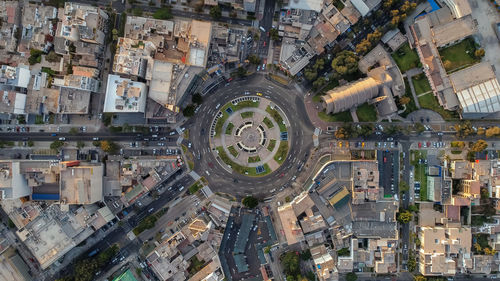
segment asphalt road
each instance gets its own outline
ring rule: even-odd
[[[131,254],[136,254],[141,245],[135,241],[137,240],[130,241],[127,236],[127,233],[133,229],[140,221],[140,219],[149,214],[148,211],[152,208],[156,211],[166,206],[165,205],[185,191],[194,181],[189,175],[186,175],[181,178],[175,183],[174,187],[179,187],[182,185],[187,186],[182,192],[175,188],[170,191],[166,191],[160,195],[158,199],[141,208],[141,211],[123,220],[123,226],[118,226],[107,234],[104,239],[101,240],[92,247],[86,252],[81,255],[80,258],[85,258],[91,252],[96,249],[103,250],[116,243],[120,245],[121,251],[126,254],[125,257]],[[74,263],[66,267],[53,276],[50,280],[54,280],[58,277],[68,275],[73,272]],[[166,182],[164,186],[168,187]],[[102,270],[104,273],[106,268]]]
[[[207,175],[207,170],[210,176],[206,177],[212,189],[216,191],[229,193],[240,198],[251,194],[261,197],[267,197],[272,190],[291,183],[291,179],[296,173],[296,169],[293,169],[299,161],[304,161],[306,152],[310,151],[313,146],[312,140],[313,128],[307,117],[301,94],[290,88],[283,88],[268,80],[263,75],[255,75],[244,81],[234,81],[214,93],[207,96],[198,113],[183,126],[190,129],[190,140],[192,144],[191,151],[196,155],[200,155],[201,159],[196,161],[194,170],[201,175]],[[235,98],[242,96],[245,91],[255,94],[260,91],[263,96],[278,105],[285,113],[290,122],[289,135],[291,139],[288,157],[282,165],[274,172],[267,176],[252,178],[240,174],[227,172],[218,162],[209,147],[209,129],[214,117],[217,112],[216,108],[217,104],[224,104]],[[283,177],[278,176],[283,173]]]
[[[272,27],[272,23],[274,14],[275,0],[265,0],[264,14],[262,18],[259,23],[261,27],[263,27],[265,31],[260,30],[260,39],[258,43],[257,50],[257,54],[266,60],[267,56],[269,47],[270,37],[268,32]]]

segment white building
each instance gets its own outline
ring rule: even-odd
[[[108,75],[108,79],[104,107],[104,112],[115,113],[144,113],[145,111],[147,95],[147,88],[144,83],[133,81],[129,79],[121,77],[117,75]]]

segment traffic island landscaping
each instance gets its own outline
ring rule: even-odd
[[[216,158],[220,164],[240,174],[253,177],[257,177],[266,175],[277,169],[286,159],[289,149],[289,145],[290,137],[287,133],[287,127],[284,121],[286,118],[279,108],[271,108],[272,102],[264,98],[259,98],[251,97],[237,98],[221,107],[216,123],[217,131],[225,132],[222,134],[215,134],[212,138],[210,142],[211,149],[217,153]],[[246,109],[253,106],[255,109]],[[238,102],[236,105],[232,104]]]

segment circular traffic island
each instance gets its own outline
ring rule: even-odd
[[[289,147],[288,121],[282,110],[269,100],[258,96],[244,96],[235,99],[222,106],[215,116],[210,129],[210,146],[220,164],[227,170],[236,172],[243,175],[255,177],[264,176],[276,170],[286,159]]]

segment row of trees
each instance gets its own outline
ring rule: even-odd
[[[192,95],[192,103],[187,106],[183,109],[183,115],[186,117],[190,117],[194,115],[195,114],[195,110],[197,106],[202,104],[203,100],[203,99],[200,93],[196,93]]]
[[[356,52],[359,54],[365,54],[369,52],[380,40],[383,34],[382,33],[380,29],[377,29],[373,32],[368,34],[366,38],[361,41],[357,46],[356,44]]]

